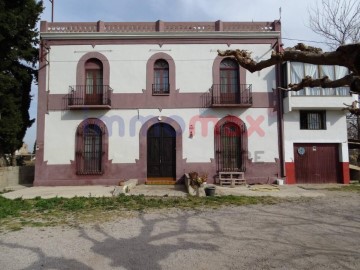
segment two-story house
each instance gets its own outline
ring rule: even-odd
[[[330,145],[335,157],[328,165],[341,168],[335,170],[336,178],[328,178],[330,182],[347,182],[346,125],[345,115],[340,106],[351,97],[346,94],[328,96],[321,89],[318,96],[298,93],[283,98],[283,93],[275,89],[282,84],[282,70],[280,65],[267,68],[259,72],[251,73],[240,67],[233,58],[218,56],[217,50],[244,49],[252,52],[252,56],[257,60],[268,59],[272,51],[280,48],[280,22],[181,22],[109,23],[100,21],[93,23],[57,23],[41,22],[41,34],[37,130],[37,147],[35,185],[117,184],[122,179],[136,178],[142,183],[178,183],[186,172],[195,171],[208,174],[208,182],[214,182],[219,172],[243,172],[248,183],[271,183],[276,179],[286,175],[288,183],[305,182],[302,171],[308,171],[311,175],[319,172],[308,170],[308,164],[301,159],[311,153],[323,153],[320,159],[329,155],[322,151]],[[291,78],[302,74],[286,72],[289,82]],[[287,70],[294,70],[294,64],[289,62]]]

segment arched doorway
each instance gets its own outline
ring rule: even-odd
[[[147,136],[147,179],[151,181],[152,180],[175,180],[176,176],[176,132],[173,127],[168,124],[164,123],[158,123],[153,125],[148,129]]]

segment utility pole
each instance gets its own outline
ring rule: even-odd
[[[51,22],[55,21],[54,20],[54,0],[48,0],[51,2],[52,6],[51,18]]]

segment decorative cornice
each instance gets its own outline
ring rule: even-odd
[[[42,39],[57,40],[61,39],[66,40],[75,40],[94,39],[92,40],[107,39],[133,40],[136,39],[154,39],[158,38],[165,39],[215,39],[230,38],[241,39],[252,38],[260,39],[279,38],[281,31],[281,25],[280,21],[264,22],[224,22],[219,20],[214,22],[165,22],[160,20],[155,22],[104,22],[100,21],[96,22],[54,22],[52,23],[45,21],[40,22],[40,31]]]
[[[133,33],[108,33],[102,32],[80,33],[61,33],[45,32],[40,34],[42,39],[47,40],[75,40],[87,40],[92,39],[96,40],[113,39],[122,39],[126,40],[133,39],[152,39],[156,38],[167,39],[195,39],[193,38],[202,39],[218,39],[229,38],[244,39],[248,38],[255,39],[259,39],[280,38],[280,31],[257,31],[255,32],[189,32],[183,33],[175,32],[177,33],[161,32]]]

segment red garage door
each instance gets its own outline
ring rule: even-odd
[[[339,159],[338,144],[315,144],[302,143],[300,144],[294,144],[295,170],[296,183],[340,183],[340,168]]]

